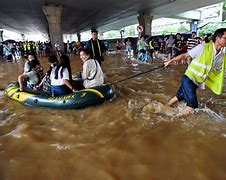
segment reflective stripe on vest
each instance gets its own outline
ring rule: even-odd
[[[221,72],[218,71],[220,70],[214,69],[207,78],[207,80],[205,82],[206,86],[210,88],[215,94],[220,95],[223,89],[224,81],[224,75],[226,67],[226,56],[224,56],[224,60],[223,60]]]
[[[96,58],[96,56],[93,43],[91,39],[91,43],[93,54],[93,58]],[[99,41],[97,38],[97,42],[99,53],[100,58],[102,55],[100,46]]]
[[[24,44],[23,48],[24,46],[24,51],[27,51],[27,44]]]
[[[30,51],[31,49],[31,48],[30,44],[27,44],[27,50]]]
[[[185,73],[190,79],[193,79],[199,83],[205,82],[206,86],[212,90],[215,94],[221,94],[223,87],[224,79],[224,75],[225,67],[226,55],[224,58],[221,71],[219,71],[216,69],[215,69],[211,71],[211,68],[213,64],[214,54],[213,43],[211,42],[205,44],[205,48],[202,54],[199,58],[192,60],[192,61]]]
[[[149,47],[150,49],[154,49],[153,45],[152,44],[153,41],[150,41],[149,43]]]

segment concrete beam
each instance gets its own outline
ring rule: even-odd
[[[183,19],[192,20],[198,20],[196,21],[201,20],[201,12],[197,10],[190,10],[192,11],[188,11],[174,15],[173,18]]]

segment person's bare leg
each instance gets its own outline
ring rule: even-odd
[[[192,114],[194,113],[194,109],[188,106],[186,106],[184,110],[182,112],[183,115],[187,115]]]
[[[178,98],[175,96],[169,100],[166,105],[168,106],[172,106],[174,103],[178,102]]]

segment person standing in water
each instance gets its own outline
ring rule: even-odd
[[[87,48],[90,53],[91,51],[91,57],[92,59],[96,59],[99,63],[101,66],[101,62],[104,61],[104,54],[105,52],[108,53],[107,48],[102,41],[98,39],[98,31],[96,30],[92,30],[91,33],[92,33],[92,37],[87,43],[85,47],[86,50]]]
[[[182,78],[182,82],[180,87],[177,93],[166,105],[171,106],[178,101],[185,100],[187,104],[185,108],[182,113],[185,115],[193,113],[195,108],[198,108],[198,103],[196,93],[197,89],[199,85],[202,89],[206,86],[216,94],[220,95],[222,92],[224,81],[224,74],[226,67],[226,55],[222,48],[226,47],[226,28],[221,28],[216,30],[213,36],[213,40],[208,43],[204,44],[200,44],[195,47],[189,51],[173,58],[163,63],[165,68],[171,63],[176,61],[180,61],[189,57],[193,59],[191,62]]]

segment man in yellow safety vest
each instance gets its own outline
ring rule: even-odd
[[[193,113],[193,109],[198,108],[198,103],[196,95],[196,91],[199,85],[202,89],[206,86],[217,95],[221,94],[223,88],[224,78],[224,74],[226,67],[226,56],[223,50],[226,45],[226,28],[223,28],[216,30],[211,41],[205,44],[200,44],[187,52],[175,57],[168,61],[164,62],[164,66],[167,67],[171,63],[175,61],[180,61],[188,58],[189,57],[193,59],[182,78],[182,82],[180,87],[177,93],[166,105],[170,106],[179,101],[185,100],[187,104],[186,108],[183,110],[182,114],[188,114]]]

